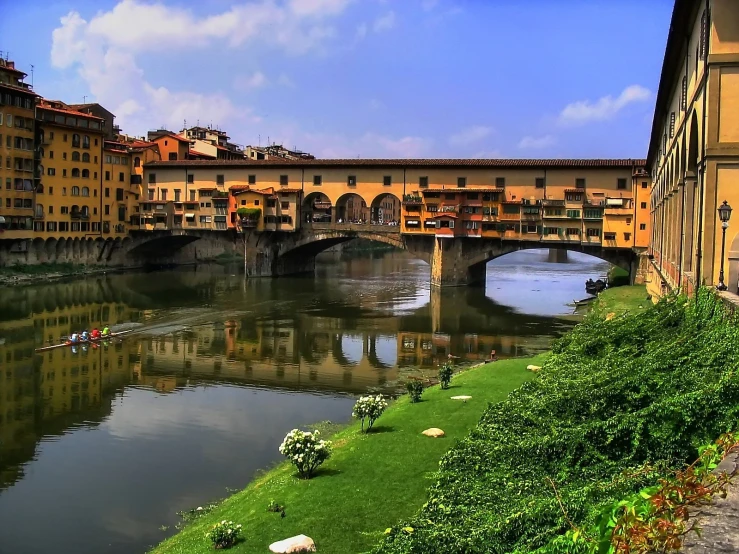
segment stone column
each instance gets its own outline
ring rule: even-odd
[[[463,239],[453,237],[445,238],[435,237],[431,261],[431,285],[444,287],[451,286],[462,286],[474,284],[484,284],[485,274],[485,264],[479,264],[470,267],[463,254]]]
[[[563,249],[555,248],[549,248],[548,259],[548,263],[568,263],[568,255],[567,250]]]

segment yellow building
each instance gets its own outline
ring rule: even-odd
[[[44,220],[43,231],[38,227],[34,237],[44,239],[82,239],[103,235],[104,205],[102,181],[104,135],[101,118],[71,109],[63,102],[42,100],[37,107],[37,116],[42,146],[42,161],[45,174],[42,179],[37,201],[42,207],[36,215]]]
[[[38,155],[35,148],[35,107],[37,96],[23,80],[26,76],[24,72],[17,70],[13,61],[0,59],[0,185],[0,229],[5,229],[4,238],[26,239],[34,237],[35,195],[38,185]]]
[[[534,240],[549,243],[575,243],[617,248],[647,248],[649,236],[648,196],[650,179],[641,160],[273,160],[260,161],[220,161],[186,160],[154,162],[146,165],[145,172],[149,198],[156,200],[142,207],[163,230],[170,227],[167,204],[178,197],[193,202],[190,213],[185,205],[185,227],[213,229],[215,196],[231,191],[229,206],[229,228],[237,225],[239,208],[261,209],[260,219],[249,226],[257,231],[293,231],[310,222],[349,223],[358,219],[365,223],[399,225],[401,233]],[[155,219],[154,207],[161,207],[161,219]]]
[[[739,277],[739,234],[736,222],[730,222],[727,232],[725,256],[721,260],[722,226],[717,210],[725,199],[733,207],[739,207],[739,189],[735,186],[739,175],[739,18],[739,7],[734,0],[708,0],[704,2],[677,0],[672,15],[657,99],[647,163],[652,177],[650,208],[652,224],[650,252],[653,256],[648,285],[651,293],[657,296],[675,288],[691,293],[698,285],[719,285],[722,262],[725,268],[724,281],[731,292],[737,293]]]

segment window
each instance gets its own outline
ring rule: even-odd
[[[193,184],[194,182],[194,174],[187,174],[187,183],[189,184]]]
[[[104,215],[109,215],[109,205],[105,205],[104,208]]]
[[[642,201],[640,205],[641,209],[643,209],[647,208],[647,203]]]
[[[89,197],[89,188],[87,187],[82,187],[81,191],[81,195],[84,197]]]
[[[347,179],[347,186],[356,186],[356,176],[348,176]]]
[[[154,173],[150,173],[148,176],[148,183],[153,184],[157,183],[156,182],[156,174]]]
[[[168,190],[166,189],[162,189],[160,192],[161,196],[161,200],[165,202],[167,201]]]
[[[640,226],[640,230],[646,230],[646,225],[645,223],[641,223]]]
[[[612,232],[606,232],[608,233],[604,233],[604,240],[609,241],[615,241],[616,239],[616,233]],[[587,230],[590,231],[590,230],[591,229]]]
[[[223,174],[218,174],[216,177],[216,184],[221,186],[225,184],[225,178]]]
[[[535,183],[536,188],[544,188],[545,186],[545,179],[543,178],[536,178]]]
[[[566,213],[567,217],[570,218],[579,219],[580,217],[580,210],[567,210]]]
[[[56,175],[55,174],[55,168],[48,168],[47,171],[47,175],[52,176]]]
[[[172,152],[168,154],[168,159],[171,161],[176,161],[177,159],[177,153],[173,152]],[[166,141],[165,142],[166,144]]]
[[[124,172],[119,172],[119,182],[123,182],[125,181]]]
[[[600,237],[601,233],[601,230],[597,228],[588,228],[587,231],[587,236],[590,237]]]
[[[568,228],[567,227],[566,232],[567,235],[578,236],[580,235],[580,229],[578,228]]]
[[[285,186],[288,185],[288,175],[280,175],[279,179],[279,183],[281,186]]]
[[[196,197],[196,191],[192,190],[189,191],[190,195],[190,202],[195,201]]]
[[[77,186],[73,186],[71,190],[71,195],[74,196],[79,196],[80,192],[80,188]]]
[[[6,124],[8,127],[12,127],[13,119],[13,115],[11,114],[7,114],[6,119]]]
[[[54,157],[54,153],[53,151],[49,151],[49,159],[53,159]]]
[[[648,183],[643,181],[641,185],[642,189],[644,189],[648,188]]]
[[[81,157],[79,152],[75,151],[72,154],[72,161],[80,161]]]
[[[73,134],[72,139],[72,146],[78,148],[80,147],[80,136],[77,134]]]
[[[628,241],[631,240],[631,233],[627,232],[625,232],[624,235],[624,240]]]
[[[392,184],[392,176],[391,176],[388,175],[383,177],[383,186],[391,186]]]
[[[72,178],[79,178],[80,176],[80,170],[77,168],[73,168],[71,174]]]
[[[503,213],[506,214],[519,214],[520,212],[520,206],[517,204],[504,204],[503,207]]]
[[[621,190],[626,189],[627,180],[624,178],[619,178],[617,181],[617,189]]]
[[[116,200],[119,201],[123,201],[124,199],[124,189],[120,188],[117,188],[116,191]]]
[[[110,180],[110,171],[105,171],[105,180],[108,181]]]
[[[459,188],[463,188],[466,187],[467,180],[466,177],[458,177],[457,180],[457,185]]]
[[[82,178],[89,178],[90,174],[88,169],[83,169],[81,173]]]
[[[63,160],[67,160],[67,153],[65,152],[62,153],[62,158]]]
[[[626,218],[626,224],[629,225],[631,224],[632,220],[632,219],[633,218],[630,217]]]
[[[252,174],[253,175],[248,175],[248,184],[251,185],[255,185],[256,183],[256,175]]]
[[[428,187],[429,179],[427,176],[423,176],[419,177],[419,187],[423,188],[427,188]]]
[[[503,177],[496,177],[495,182],[496,189],[497,188],[505,188],[505,178]]]
[[[104,196],[107,198],[111,197],[110,196],[110,189],[106,187],[104,190]]]
[[[586,185],[586,180],[583,178],[577,178],[575,184],[576,188],[579,189],[585,189]]]
[[[134,167],[140,167],[141,162],[139,157],[135,157],[134,160]]]
[[[53,195],[53,186],[50,186],[48,189],[48,193],[49,195]]]
[[[322,183],[322,176],[320,175],[314,175],[313,180],[313,185],[316,186],[320,186]]]
[[[257,206],[261,203],[260,202],[259,200],[255,200],[254,203],[255,206]]]
[[[282,201],[280,205],[282,210],[289,210],[290,206],[290,205],[289,201]]]
[[[68,188],[64,187],[62,189],[62,196],[66,196],[67,194],[67,189]]]
[[[90,157],[89,153],[83,153],[82,156],[82,161],[85,162],[89,163],[90,161]]]

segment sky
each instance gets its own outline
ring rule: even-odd
[[[194,124],[218,126],[240,145],[278,143],[326,158],[621,158],[645,158],[673,0],[211,0],[196,2],[181,0],[0,0],[0,49],[32,76],[37,94],[69,103],[98,102],[114,113],[123,132],[139,136],[162,126],[175,131]]]

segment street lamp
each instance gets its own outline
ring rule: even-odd
[[[729,225],[728,223],[731,216],[732,209],[725,199],[722,204],[718,209],[719,218],[722,223],[722,239],[721,262],[719,278],[719,282],[717,286],[717,290],[724,291],[728,288],[724,282],[724,265],[725,245],[726,231]]]

